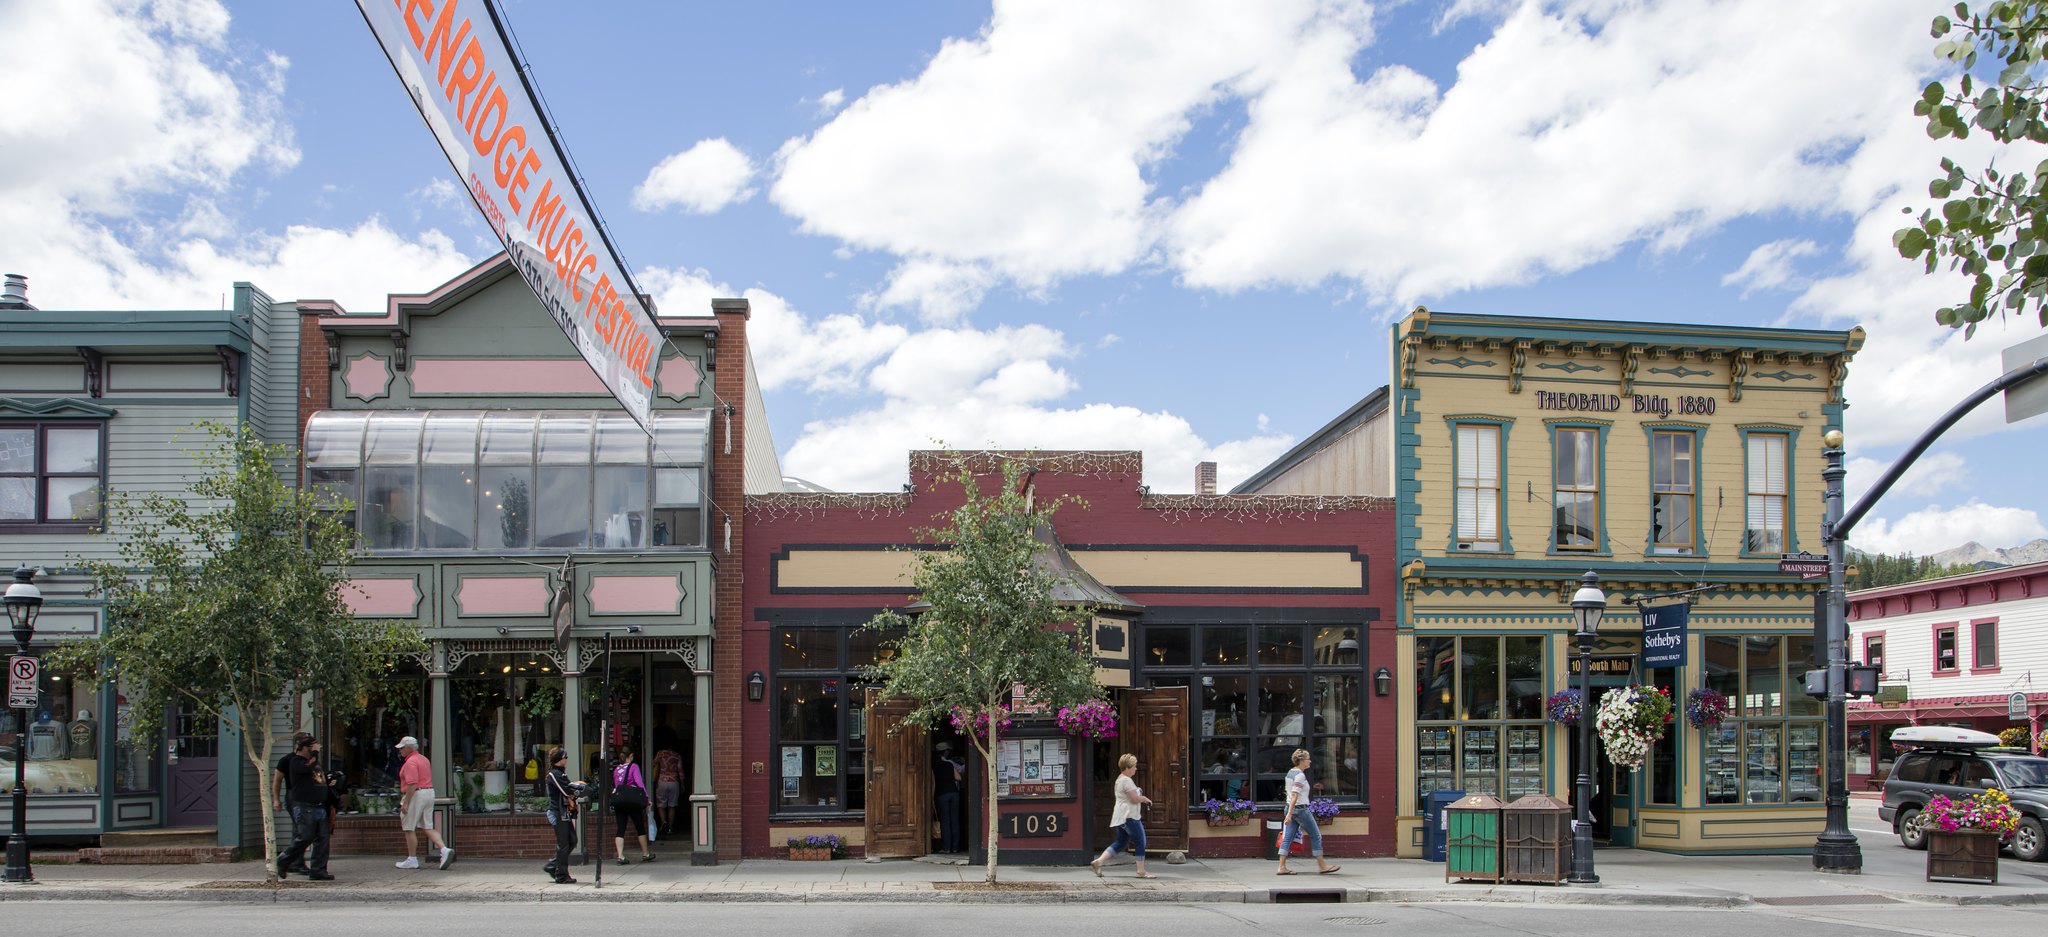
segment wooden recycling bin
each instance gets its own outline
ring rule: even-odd
[[[1557,884],[1566,881],[1570,866],[1572,845],[1572,808],[1570,804],[1544,794],[1531,794],[1518,799],[1502,809],[1502,881],[1513,882]]]
[[[1459,800],[1445,808],[1447,830],[1446,849],[1446,880],[1465,879],[1499,882],[1501,877],[1501,801],[1484,794],[1473,794]]]

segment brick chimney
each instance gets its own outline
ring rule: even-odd
[[[1217,493],[1217,463],[1210,461],[1205,461],[1197,464],[1195,468],[1195,479],[1196,493],[1202,495],[1213,495]]]

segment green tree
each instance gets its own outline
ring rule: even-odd
[[[967,733],[987,767],[987,852],[985,882],[996,883],[998,866],[997,752],[1013,689],[1021,685],[1039,702],[1055,710],[1102,694],[1094,680],[1088,629],[1071,626],[1090,619],[1091,609],[1058,600],[1060,577],[1032,561],[1041,547],[1036,528],[1047,524],[1061,502],[1035,504],[1023,489],[1024,473],[1015,462],[1005,461],[996,491],[986,492],[963,458],[954,477],[966,496],[945,527],[918,532],[921,538],[946,547],[917,551],[913,590],[929,607],[914,617],[889,610],[867,625],[878,630],[902,629],[901,637],[889,642],[895,655],[866,673],[888,693],[917,702],[906,721],[930,726],[957,713],[966,721],[986,720],[987,734]]]
[[[1929,181],[1928,194],[1940,207],[1921,211],[1915,224],[1897,230],[1892,240],[1903,258],[1922,259],[1929,274],[1944,264],[1970,283],[1967,299],[1936,311],[1937,322],[1973,334],[1977,324],[1997,314],[2032,315],[2048,326],[2048,200],[2048,159],[2032,167],[1999,168],[1995,161],[1973,172],[1950,158],[1941,159],[1941,174]],[[1913,112],[1925,118],[1929,137],[1964,139],[1978,131],[2003,144],[2048,142],[2048,120],[2043,119],[2048,90],[2040,81],[2040,66],[2048,49],[2048,4],[2040,0],[1998,0],[1973,10],[1967,2],[1955,5],[1955,17],[1936,16],[1931,23],[1936,56],[1957,66],[1953,87],[1939,80],[1926,84]],[[1996,76],[1978,68],[1981,56],[1996,64]]]
[[[1848,585],[1852,589],[1870,589],[1974,572],[1978,569],[1970,564],[1941,564],[1928,557],[1904,553],[1900,554],[1870,553],[1849,549],[1846,560],[1855,568]]]
[[[290,450],[265,444],[249,432],[211,424],[205,428],[215,441],[185,495],[159,493],[115,500],[111,514],[123,535],[119,562],[79,561],[104,599],[108,626],[100,638],[67,646],[56,655],[61,662],[120,682],[131,703],[138,737],[154,737],[169,706],[184,706],[238,734],[246,757],[259,778],[269,778],[273,710],[288,693],[313,693],[345,709],[366,695],[398,654],[424,648],[422,636],[409,625],[355,619],[340,595],[358,540],[331,512],[343,507],[319,492],[297,489],[280,476],[278,466],[292,463]],[[277,849],[271,784],[258,782],[267,876],[275,876]]]

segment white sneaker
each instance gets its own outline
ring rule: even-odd
[[[401,869],[417,869],[421,867],[418,858],[410,856],[404,860],[395,863],[395,867]]]
[[[454,849],[445,846],[440,853],[439,862],[439,868],[445,870],[453,860],[454,854]]]

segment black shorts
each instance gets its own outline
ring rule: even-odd
[[[644,835],[646,831],[646,806],[626,806],[620,805],[612,807],[612,813],[618,823],[618,836],[622,837]]]

